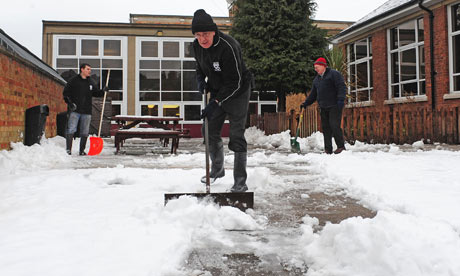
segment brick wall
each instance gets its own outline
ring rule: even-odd
[[[25,112],[27,108],[41,104],[45,104],[49,106],[50,113],[47,119],[45,130],[45,137],[52,137],[56,135],[56,114],[66,110],[66,106],[62,98],[62,91],[65,85],[48,74],[40,70],[32,64],[20,57],[12,54],[0,47],[0,150],[5,149],[10,149],[10,142],[23,142],[25,130]]]

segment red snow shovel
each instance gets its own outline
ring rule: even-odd
[[[206,193],[177,193],[165,194],[165,206],[169,200],[176,199],[182,196],[191,196],[195,197],[199,199],[208,199],[216,203],[221,206],[230,206],[235,207],[243,211],[249,208],[253,209],[254,199],[254,192],[233,192],[211,193],[210,190],[210,168],[209,155],[208,120],[205,116],[204,125],[205,133],[204,137],[205,139],[206,173]],[[204,101],[205,107],[207,104],[207,96],[205,93]]]
[[[97,137],[91,136],[90,139],[90,148],[88,154],[89,155],[91,156],[100,154],[103,148],[103,140],[100,136],[104,111],[106,98],[107,93],[105,90],[103,100],[101,112],[100,125],[99,123],[98,135]],[[108,86],[110,74],[110,68],[108,71],[106,82],[106,87]]]

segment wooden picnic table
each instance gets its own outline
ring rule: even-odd
[[[179,121],[184,119],[177,117],[165,117],[143,116],[118,115],[113,118],[118,123],[118,128],[115,132],[115,145],[117,149],[116,152],[118,153],[125,140],[131,138],[139,138],[143,139],[154,138],[160,138],[160,141],[163,141],[163,146],[167,146],[171,138],[171,153],[176,153],[179,143],[179,138],[188,136],[188,132],[180,129]]]

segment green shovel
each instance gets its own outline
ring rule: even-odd
[[[303,118],[303,108],[304,110],[303,106],[300,111],[300,118],[297,127],[296,134],[295,138],[291,138],[291,152],[298,153],[300,153],[301,152],[300,147],[299,141],[298,143],[297,140],[298,137],[300,132],[300,128]]]

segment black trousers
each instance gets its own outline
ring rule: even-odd
[[[324,147],[326,152],[332,153],[332,138],[333,136],[336,143],[337,148],[344,147],[344,143],[343,132],[341,128],[342,112],[343,109],[336,106],[332,107],[326,108],[320,108],[321,124],[322,128],[324,137]]]
[[[244,92],[236,98],[232,98],[225,102],[222,107],[215,111],[212,119],[208,123],[209,143],[211,149],[220,142],[222,142],[221,133],[226,118],[228,118],[230,124],[229,137],[229,143],[228,148],[235,152],[247,152],[247,143],[244,136],[247,114],[249,105],[250,89],[249,85]]]

